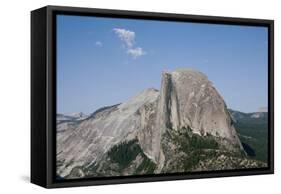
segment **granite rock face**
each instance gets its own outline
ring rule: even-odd
[[[243,150],[225,103],[223,99],[206,76],[197,71],[188,69],[180,69],[172,72],[163,72],[160,91],[150,88],[131,98],[126,102],[113,106],[101,108],[85,119],[74,122],[69,122],[57,123],[57,166],[57,174],[61,177],[73,177],[73,169],[75,169],[76,174],[83,175],[88,172],[90,167],[95,169],[95,173],[104,172],[103,166],[112,167],[108,154],[113,147],[122,143],[134,140],[139,146],[141,151],[132,164],[141,166],[141,161],[148,161],[156,165],[153,173],[161,173],[164,166],[168,159],[163,148],[163,135],[174,131],[176,132],[185,129],[191,129],[192,133],[196,134],[202,137],[211,135],[215,138],[220,138],[227,142],[227,149],[238,152]],[[171,144],[170,149],[176,148],[177,144]],[[129,170],[122,170],[125,172],[133,172],[131,166]],[[112,173],[117,171],[111,170]]]
[[[196,133],[203,135],[209,134],[225,138],[229,140],[234,144],[240,145],[240,142],[237,136],[236,131],[232,123],[230,115],[223,99],[205,75],[197,71],[186,69],[178,70],[169,73],[163,73],[161,91],[160,95],[163,100],[159,105],[163,120],[161,123],[165,123],[166,127],[172,128],[176,130],[185,127],[189,127]]]
[[[86,119],[75,123],[75,127],[70,127],[67,129],[62,130],[60,124],[56,127],[61,130],[57,135],[57,161],[63,163],[57,170],[58,174],[63,177],[69,174],[72,169],[76,166],[81,166],[90,165],[93,163],[98,162],[107,151],[113,146],[125,140],[131,139],[135,137],[137,132],[141,129],[141,116],[138,112],[145,104],[154,102],[158,97],[158,92],[153,89],[147,89],[136,96],[121,104],[103,108],[94,113]]]

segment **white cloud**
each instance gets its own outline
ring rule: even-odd
[[[96,41],[95,44],[96,46],[101,47],[103,46],[103,43],[99,41]]]
[[[137,47],[135,48],[131,48],[127,50],[128,55],[129,54],[135,59],[146,54],[146,53],[141,47]]]
[[[135,32],[128,30],[119,28],[115,28],[113,29],[114,31],[125,45],[128,47],[132,47],[135,41]]]
[[[132,31],[125,29],[118,28],[114,28],[113,30],[117,35],[120,39],[124,45],[126,49],[128,54],[130,55],[135,59],[146,54],[146,52],[140,47],[136,47],[135,44],[136,33],[133,31]]]

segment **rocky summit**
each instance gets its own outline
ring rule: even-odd
[[[171,72],[163,72],[160,91],[150,88],[145,90],[123,103],[101,108],[85,118],[77,120],[66,120],[57,123],[57,176],[66,179],[84,177],[130,175],[163,173],[186,172],[205,170],[213,170],[243,168],[252,168],[266,165],[265,163],[248,158],[244,150],[234,126],[232,118],[223,99],[213,85],[203,73],[190,69],[179,69]]]

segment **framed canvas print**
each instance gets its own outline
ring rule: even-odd
[[[143,12],[68,7],[48,6],[31,12],[31,182],[47,188],[171,180],[265,174],[273,174],[273,121],[274,117],[273,104],[273,20],[250,19]]]

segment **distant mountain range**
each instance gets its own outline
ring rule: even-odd
[[[264,110],[250,113],[245,113],[238,111],[230,109],[228,109],[231,114],[232,118],[235,120],[247,119],[254,118],[267,118],[268,114],[267,111]]]
[[[67,121],[75,121],[82,120],[88,117],[90,115],[87,115],[82,112],[77,112],[79,113],[63,114],[57,114],[57,123],[59,123]]]
[[[152,88],[147,89],[123,103],[101,108],[90,115],[79,114],[74,116],[57,114],[57,177],[67,179],[84,177],[109,176],[169,173],[199,171],[263,167],[267,165],[262,158],[256,158],[257,151],[244,139],[248,137],[253,138],[247,135],[247,130],[254,131],[251,121],[266,118],[266,113],[243,113],[227,109],[225,102],[208,78],[200,72],[189,69],[181,69],[171,72],[163,72],[160,91]]]
[[[268,145],[268,117],[267,108],[265,109],[266,108],[258,110],[262,112],[244,113],[240,112],[229,109],[229,111],[231,114],[232,118],[234,122],[234,125],[238,133],[238,135],[244,147],[248,152],[248,156],[252,158],[266,162],[267,161],[268,153],[268,149],[267,151]]]

